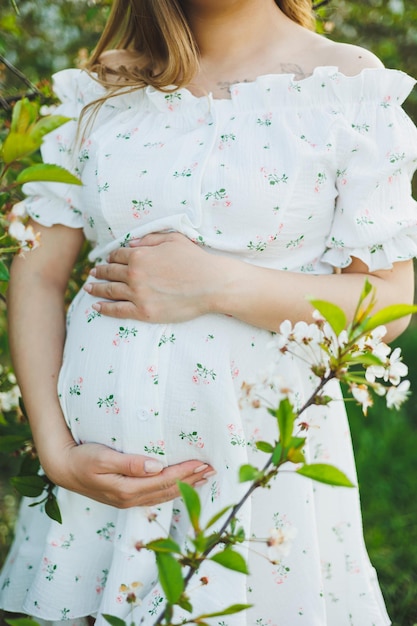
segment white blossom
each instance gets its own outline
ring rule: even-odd
[[[35,248],[39,245],[39,233],[36,233],[31,225],[26,226],[18,220],[14,220],[16,221],[12,221],[8,229],[8,234],[13,238],[17,240],[23,250],[27,250]]]
[[[361,384],[359,385],[351,383],[350,387],[350,391],[355,400],[362,406],[362,411],[366,416],[368,408],[373,405],[373,401],[368,388],[366,384]]]
[[[384,378],[385,380],[390,382],[394,385],[398,385],[402,377],[406,376],[408,373],[408,368],[406,364],[402,362],[401,357],[401,349],[396,347],[389,358],[389,364],[386,370]]]
[[[18,407],[20,395],[20,388],[16,385],[8,391],[0,392],[0,410],[6,412],[10,411]]]
[[[12,222],[15,219],[25,217],[27,213],[26,210],[26,206],[24,201],[20,201],[13,206],[9,214],[9,218]]]
[[[292,390],[285,379],[277,373],[275,365],[271,364],[269,368],[258,374],[257,379],[254,383],[243,382],[241,388],[240,408],[247,406],[254,408],[266,407],[268,408],[276,406],[285,398],[291,396]]]
[[[386,396],[386,402],[388,408],[395,408],[397,411],[400,407],[402,403],[403,404],[409,395],[410,381],[408,380],[404,380],[397,386],[393,386],[388,389]]]
[[[289,554],[291,549],[293,540],[297,534],[296,528],[292,527],[288,527],[284,528],[273,528],[270,533],[267,543],[267,554],[270,561],[275,564],[279,562]]]

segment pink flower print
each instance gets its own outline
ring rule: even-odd
[[[231,368],[231,376],[233,380],[237,378],[239,374],[240,371],[238,367],[237,368],[234,361],[232,361],[230,366]]]
[[[205,384],[207,385],[215,381],[217,376],[216,372],[212,369],[210,369],[199,363],[197,363],[194,372],[192,379],[195,384]]]
[[[123,133],[118,133],[116,136],[117,139],[121,139],[128,140],[135,134],[138,132],[138,128],[136,127],[131,130]]]
[[[80,396],[82,391],[83,379],[84,378],[80,377],[79,378],[73,381],[73,385],[69,388],[69,392],[71,396],[77,395],[75,396]]]
[[[120,345],[121,341],[124,343],[129,343],[129,337],[136,337],[138,332],[137,328],[133,327],[128,327],[120,326],[118,331],[113,339],[112,344],[116,347]]]
[[[201,449],[204,447],[204,442],[201,436],[199,436],[197,431],[186,433],[182,430],[179,435],[180,439],[182,440],[186,440],[190,446],[194,446]]]
[[[117,401],[115,399],[113,394],[110,394],[103,398],[99,397],[97,404],[99,408],[105,408],[105,411],[108,415],[110,412],[117,415],[120,411]]]
[[[318,172],[316,178],[315,185],[314,189],[315,193],[319,193],[320,189],[323,185],[327,179],[327,177],[325,173],[323,172]]]
[[[147,369],[148,374],[150,374],[153,384],[156,385],[158,384],[158,376],[157,369],[155,365],[149,365]]]
[[[153,205],[152,200],[148,198],[142,199],[135,199],[131,200],[131,204],[132,204],[131,208],[134,219],[140,219],[144,216],[149,215],[151,209]]]
[[[274,569],[272,570],[272,574],[275,584],[280,585],[284,583],[288,576],[288,572],[290,571],[290,568],[285,565],[285,564],[281,562],[277,564],[276,563]]]
[[[167,105],[167,109],[172,112],[177,108],[182,98],[182,94],[179,92],[173,92],[175,93],[170,93],[165,95],[164,99],[165,99]]]
[[[236,139],[236,136],[232,133],[226,133],[220,136],[220,141],[218,145],[218,149],[223,151],[226,147],[230,147]]]
[[[318,144],[310,142],[305,135],[303,135],[299,138],[304,141],[313,148],[316,148]]]
[[[336,176],[338,180],[339,185],[346,185],[348,181],[346,175],[346,168],[342,170],[338,169],[337,168]]]
[[[229,432],[230,440],[230,444],[234,446],[246,447],[246,440],[244,436],[242,428],[236,428],[236,425],[231,423],[226,426]]]
[[[45,579],[49,581],[53,580],[57,569],[57,565],[52,563],[52,561],[46,557],[45,558],[44,556],[43,561],[42,571],[46,573]]]
[[[174,508],[173,511],[173,519],[174,523],[179,523],[181,519],[181,513],[180,509]]]
[[[346,572],[353,574],[359,574],[361,570],[357,562],[357,561],[352,560],[349,555],[345,554],[345,566]]]
[[[392,96],[388,95],[384,97],[382,103],[381,101],[381,105],[383,108],[387,108],[390,106],[391,102],[391,97]]]
[[[261,126],[265,126],[268,127],[272,125],[272,112],[268,112],[260,118],[257,119],[257,124]]]
[[[194,171],[198,165],[198,162],[194,162],[190,167],[185,167],[180,171],[175,171],[173,175],[173,177],[178,178],[187,178],[191,177]]]
[[[260,171],[263,175],[263,177],[267,179],[270,185],[273,186],[281,184],[286,184],[288,181],[288,177],[285,173],[279,174],[275,168],[270,173],[265,167],[261,167]]]
[[[206,201],[210,199],[212,200],[211,206],[215,207],[219,206],[230,207],[232,203],[229,197],[225,188],[222,188],[212,192],[207,192],[205,195],[205,199]]]
[[[148,453],[151,453],[161,455],[165,455],[165,441],[163,440],[158,440],[156,443],[152,441],[149,442],[149,444],[144,446],[144,451]]]

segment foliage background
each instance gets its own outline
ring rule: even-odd
[[[371,559],[377,570],[390,615],[394,626],[417,626],[417,463],[416,390],[412,397],[400,412],[390,412],[380,403],[376,404],[365,419],[354,403],[348,406],[356,455],[363,511],[365,537]],[[55,71],[82,63],[97,41],[112,0],[18,0],[19,16],[14,10],[10,0],[0,0],[0,52],[34,83],[41,84]],[[318,29],[329,38],[363,46],[373,51],[387,66],[397,68],[417,77],[417,3],[400,0],[332,0],[319,10]],[[16,498],[9,488],[6,480],[0,481],[0,564],[3,559],[10,541],[16,512]],[[412,388],[417,390],[417,327],[415,322],[396,343],[402,347],[405,362],[409,365]],[[23,94],[27,87],[8,70],[0,65],[0,96]],[[0,358],[7,362],[7,337],[4,305],[0,304]],[[417,90],[414,90],[404,107],[417,123]],[[0,470],[4,479],[13,471],[13,459],[0,455]]]

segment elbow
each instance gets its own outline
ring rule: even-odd
[[[408,327],[413,316],[409,315],[389,323],[386,327],[387,329],[387,333],[384,339],[386,343],[390,343],[399,337]]]

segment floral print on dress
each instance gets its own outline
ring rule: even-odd
[[[318,68],[310,77],[297,82],[292,74],[267,76],[231,87],[231,99],[218,102],[211,97],[197,98],[183,88],[167,93],[149,87],[115,96],[97,111],[87,135],[74,151],[78,118],[83,106],[104,96],[101,86],[84,71],[70,70],[57,74],[58,95],[64,100],[62,114],[75,119],[45,137],[42,149],[45,160],[74,170],[84,183],[80,188],[33,182],[25,186],[27,212],[46,227],[56,223],[83,229],[91,244],[90,262],[103,263],[110,253],[153,231],[179,231],[209,252],[276,270],[323,275],[359,257],[373,272],[417,254],[416,204],[409,196],[409,174],[417,164],[417,133],[400,106],[413,81],[401,73],[369,69],[355,77],[345,77],[334,68]],[[235,501],[243,486],[238,480],[238,468],[245,463],[261,464],[265,454],[256,448],[256,442],[277,438],[276,422],[267,412],[239,407],[241,384],[269,366],[270,333],[227,316],[209,314],[183,323],[164,325],[105,317],[92,308],[96,300],[83,290],[71,305],[63,365],[58,390],[63,412],[78,441],[93,441],[127,453],[148,455],[168,465],[192,458],[213,465],[218,473],[199,490],[205,522]],[[254,604],[247,612],[213,619],[213,626],[275,626],[315,621],[322,626],[388,626],[389,619],[380,601],[362,538],[357,490],[340,491],[315,484],[286,470],[262,493],[254,493],[239,522],[247,537],[270,537],[270,546],[248,550],[250,576],[243,580],[234,571],[208,572],[209,585],[190,584],[190,600],[202,613],[230,605],[230,588],[235,602]],[[82,626],[74,615],[97,614],[96,626],[105,626],[103,612],[127,619],[127,597],[134,602],[134,622],[152,626],[164,603],[155,564],[146,552],[134,546],[170,532],[180,544],[189,544],[187,516],[180,498],[149,511],[145,508],[116,509],[58,488],[64,526],[52,532],[43,510],[23,505],[16,540],[0,581],[0,599],[14,611]],[[355,473],[346,417],[340,400],[326,407],[310,407],[302,422],[308,425],[306,456],[334,464],[353,477]],[[311,381],[303,366],[283,354],[282,377],[289,376],[297,391],[300,405],[310,395]],[[294,528],[298,529],[289,553],[273,564],[264,556],[283,546]]]

